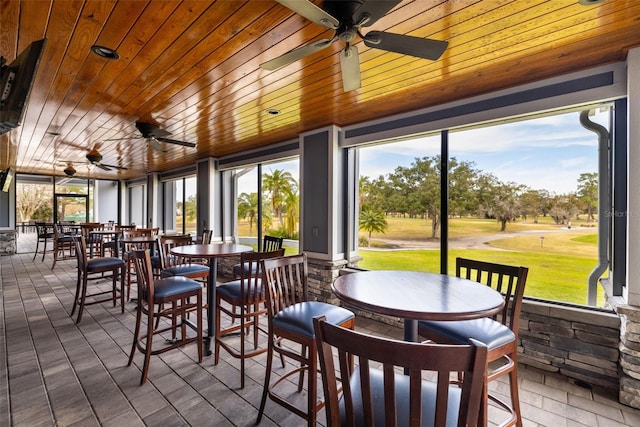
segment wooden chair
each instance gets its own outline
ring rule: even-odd
[[[256,423],[260,422],[265,408],[267,397],[305,419],[309,426],[315,426],[318,411],[325,405],[323,401],[318,402],[317,395],[318,377],[317,379],[318,363],[313,318],[324,315],[329,323],[351,329],[355,328],[355,315],[350,311],[331,304],[315,301],[308,301],[307,294],[308,287],[307,282],[307,259],[305,254],[262,260],[264,285],[267,294],[268,342],[267,363],[262,398]],[[289,402],[277,393],[278,386],[294,375],[299,374],[298,392],[302,391],[305,372],[308,372],[307,403],[306,409],[302,409]],[[271,377],[274,353],[278,353],[284,365],[286,357],[294,360],[298,366],[283,374],[271,385]],[[300,351],[293,350],[292,345],[301,345]]]
[[[80,224],[82,237],[84,236],[89,255],[92,258],[96,252],[100,256],[104,255],[103,247],[102,245],[103,241],[103,237],[101,235],[91,234],[91,231],[104,229],[104,225],[96,222],[89,222]]]
[[[103,249],[106,254],[107,249],[113,256],[116,252],[120,252],[123,248],[123,245],[119,241],[120,238],[124,237],[123,231],[128,230],[135,230],[136,226],[134,225],[114,225],[113,228],[114,232],[118,234],[118,237],[107,241],[103,242]],[[115,245],[119,245],[118,249]]]
[[[213,231],[213,230],[204,229],[203,232],[200,242],[202,243],[200,244],[210,244],[212,239]]]
[[[54,223],[53,228],[54,232],[53,243],[53,262],[51,268],[52,270],[59,259],[69,259],[74,257],[74,250],[75,246],[73,236],[64,234],[64,233],[60,226]],[[69,252],[65,256],[65,250]]]
[[[461,258],[456,258],[456,276],[480,282],[492,287],[504,295],[505,303],[503,310],[493,318],[446,322],[434,321],[418,321],[418,332],[421,337],[437,342],[455,344],[464,344],[471,338],[487,344],[488,349],[488,363],[484,370],[484,385],[479,425],[487,425],[488,400],[490,399],[511,415],[504,425],[522,425],[519,403],[517,373],[517,347],[519,322],[524,290],[529,268],[505,265]],[[488,393],[488,382],[507,374],[509,375],[511,401],[510,405],[497,397]],[[496,368],[492,362],[501,361]]]
[[[73,316],[78,306],[78,314],[76,324],[80,323],[85,306],[103,302],[111,300],[115,308],[118,293],[120,297],[121,313],[124,313],[124,283],[125,263],[121,258],[107,257],[96,257],[89,259],[87,253],[86,241],[83,236],[76,236],[74,240],[77,263],[77,283],[73,307],[70,315]],[[106,279],[102,273],[111,272],[112,286],[112,290],[100,291],[90,294],[87,293],[88,282],[92,280]],[[101,299],[97,299],[87,302],[87,297],[92,298],[110,293],[110,297],[106,297]],[[115,284],[119,275],[121,284],[119,291]]]
[[[198,361],[202,363],[203,353],[202,325],[203,317],[203,307],[202,285],[194,280],[177,276],[154,280],[149,250],[135,250],[130,253],[130,258],[135,267],[138,283],[138,294],[136,312],[136,323],[131,351],[128,362],[128,366],[132,364],[136,348],[144,354],[144,358],[140,386],[146,382],[148,374],[151,355],[160,354],[194,342],[198,345]],[[159,348],[153,349],[153,336],[171,331],[171,340],[162,342],[169,344]],[[186,318],[187,312],[196,310],[196,324],[189,323]],[[170,325],[165,327],[156,326],[160,317],[165,317],[170,320]],[[140,336],[143,315],[146,317],[146,333]],[[186,327],[196,330],[196,337],[188,337]],[[180,339],[176,340],[176,332],[179,326],[180,332]],[[191,297],[195,297],[195,302],[190,302]]]
[[[48,241],[53,241],[54,233],[51,226],[43,222],[36,221],[35,224],[37,235],[36,247],[33,258],[34,261],[38,253],[42,253],[42,261],[44,261],[47,249],[47,245]],[[43,246],[41,250],[39,248],[42,242]]]
[[[152,253],[156,252],[156,239],[153,239],[153,241],[144,243],[141,242],[137,243],[123,243],[122,248],[122,257],[127,264],[127,277],[126,281],[127,293],[127,300],[130,300],[131,284],[137,282],[134,265],[130,260],[130,256],[134,250],[143,250],[148,249]],[[151,228],[146,228],[138,229],[135,228],[131,229],[122,229],[123,238],[132,237],[153,237],[153,232]],[[157,268],[159,272],[160,262],[158,261]],[[159,260],[159,256],[154,256]],[[153,256],[152,254],[152,265],[153,263]]]
[[[171,249],[178,246],[189,245],[193,243],[190,235],[182,236],[161,236],[159,240],[161,263],[160,277],[182,276],[206,282],[209,274],[209,267],[198,263],[193,262],[171,254]]]
[[[266,295],[262,287],[262,271],[260,267],[260,261],[271,258],[284,256],[284,248],[271,252],[246,252],[241,254],[241,262],[249,266],[248,273],[243,271],[240,279],[222,284],[216,288],[215,320],[216,329],[215,334],[215,358],[214,365],[218,365],[221,346],[234,357],[240,359],[241,383],[241,388],[244,388],[245,380],[245,358],[253,357],[266,352],[268,348],[258,348],[259,317],[267,312],[265,305]],[[236,335],[240,333],[240,351],[225,343],[224,338],[232,334]],[[253,351],[247,352],[245,348],[245,332],[253,325]],[[239,324],[230,326],[222,329],[221,322],[221,313],[225,313],[233,319],[239,319]],[[236,314],[237,307],[241,311]]]
[[[265,235],[263,239],[263,243],[261,248],[259,248],[259,251],[264,252],[270,252],[282,249],[283,245],[283,238],[276,237]],[[247,272],[248,266],[241,263],[233,265],[232,269],[233,279],[239,279],[243,270],[242,266],[244,265],[245,272]]]
[[[339,426],[476,426],[483,387],[483,373],[487,358],[487,346],[473,339],[469,345],[426,344],[394,340],[369,335],[332,325],[323,317],[313,319],[323,382],[327,423],[328,427]],[[451,373],[463,373],[461,381],[451,385]],[[339,376],[334,365],[334,348],[337,355]],[[433,381],[423,378],[434,377]],[[352,362],[357,358],[357,366]]]

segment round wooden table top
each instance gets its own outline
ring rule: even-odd
[[[359,309],[406,319],[421,320],[465,320],[490,316],[498,312],[504,304],[504,299],[500,293],[486,285],[458,277],[432,273],[407,271],[390,271],[367,271],[348,274],[338,277],[332,285],[333,292],[344,302]]]
[[[252,247],[244,245],[224,243],[214,243],[212,244],[198,244],[178,246],[171,249],[172,254],[185,257],[206,258],[211,258],[231,256],[237,255],[243,252],[253,251]]]

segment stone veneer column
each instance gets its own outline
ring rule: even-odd
[[[640,409],[640,307],[622,304],[614,307],[621,320],[620,333],[620,378],[619,401],[624,404],[632,407]]]
[[[347,265],[346,260],[331,261],[308,258],[308,274],[309,300],[316,300],[329,303],[336,305],[340,305],[340,301],[331,290],[331,286],[339,274],[339,271]]]

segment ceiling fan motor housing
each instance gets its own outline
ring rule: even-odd
[[[95,150],[93,150],[87,154],[86,157],[91,163],[99,163],[102,159],[102,155],[98,152]]]

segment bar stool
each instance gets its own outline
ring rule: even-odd
[[[74,237],[74,240],[77,260],[78,262],[77,267],[78,273],[76,290],[73,307],[70,315],[73,316],[78,306],[78,316],[75,324],[80,323],[85,306],[99,303],[111,300],[116,307],[117,296],[120,295],[121,313],[124,313],[124,283],[125,263],[122,259],[113,257],[100,257],[88,259],[86,243],[83,236]],[[87,286],[89,281],[96,280],[105,279],[104,272],[111,272],[111,276],[107,276],[112,279],[112,290],[100,291],[91,294],[87,294]],[[87,297],[94,297],[109,294],[111,296],[100,299],[87,302]],[[121,283],[119,291],[115,285],[119,273]],[[94,277],[98,272],[100,276]]]

